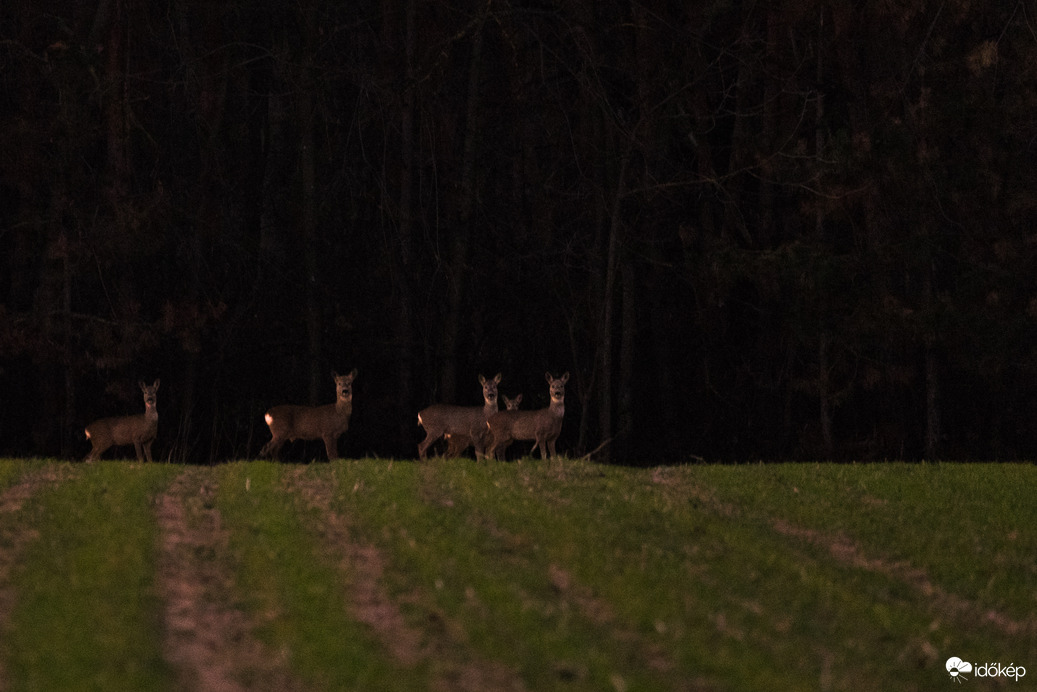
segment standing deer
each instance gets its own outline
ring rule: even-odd
[[[490,439],[486,454],[487,457],[494,457],[499,450],[504,450],[513,440],[534,440],[535,444],[531,452],[539,446],[542,458],[548,458],[548,450],[551,457],[556,457],[556,441],[560,434],[564,416],[565,385],[569,377],[567,372],[559,378],[553,378],[550,373],[545,373],[549,388],[551,401],[548,407],[532,411],[504,411],[496,413],[489,418],[487,423]]]
[[[448,446],[446,453],[446,457],[457,457],[466,449],[472,445],[472,438],[467,434],[458,434],[446,433],[443,438],[447,440]],[[512,411],[518,410],[520,404],[522,400],[522,394],[518,394],[515,398],[510,398],[504,394],[503,399],[505,406],[505,410]],[[503,454],[504,450],[499,450]]]
[[[296,405],[280,405],[269,410],[265,415],[265,420],[271,431],[272,439],[260,450],[260,455],[276,458],[285,441],[322,439],[324,443],[329,461],[338,458],[337,446],[339,437],[348,430],[352,409],[352,384],[357,374],[355,367],[349,374],[340,376],[336,372],[332,372],[336,388],[337,398],[335,403],[316,407]]]
[[[150,387],[142,381],[138,383],[142,391],[146,409],[144,414],[99,419],[89,424],[85,429],[86,438],[90,440],[92,447],[84,461],[91,462],[97,459],[108,449],[113,446],[134,445],[138,461],[142,461],[142,448],[148,462],[152,461],[151,446],[157,434],[158,417],[157,406],[157,391],[161,382],[157,378]]]
[[[418,423],[426,430],[426,436],[418,448],[420,460],[425,460],[428,447],[442,436],[466,436],[471,444],[475,446],[477,457],[481,455],[485,446],[486,434],[486,420],[498,410],[497,398],[499,384],[502,377],[499,372],[493,379],[487,379],[480,374],[479,381],[483,388],[484,407],[469,407],[441,404],[433,404],[418,413]]]

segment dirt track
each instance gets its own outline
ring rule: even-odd
[[[176,689],[219,692],[314,689],[307,670],[291,667],[300,660],[269,635],[269,626],[282,609],[276,598],[258,614],[247,609],[230,543],[240,548],[241,527],[227,527],[220,508],[242,522],[240,510],[217,485],[236,476],[210,467],[165,467],[147,498],[157,526],[155,584],[160,611],[155,613],[168,682]],[[487,652],[442,605],[434,588],[393,573],[392,542],[378,543],[382,525],[364,525],[365,508],[346,502],[336,474],[304,466],[278,468],[272,485],[263,486],[273,497],[288,500],[271,516],[291,517],[305,550],[322,564],[322,585],[330,575],[338,609],[373,642],[373,657],[431,690],[492,691],[528,689],[522,672]],[[668,621],[655,620],[655,632],[634,626],[601,590],[581,581],[579,571],[557,554],[539,564],[528,556],[534,551],[508,549],[508,559],[525,568],[533,564],[548,594],[526,600],[529,609],[548,608],[560,621],[570,616],[607,635],[618,651],[638,662],[641,669],[676,690],[719,689],[710,678],[686,675],[686,664],[665,644]],[[839,565],[874,574],[917,595],[917,601],[943,617],[979,625],[1011,638],[1031,638],[1037,627],[1034,617],[1014,617],[953,593],[909,561],[893,559],[873,546],[869,550],[845,535],[822,528],[808,528],[774,515],[759,527],[807,559],[820,552]],[[90,473],[86,467],[57,463],[29,471],[0,494],[0,638],[5,637],[18,596],[11,584],[21,560],[35,553],[33,523],[41,506],[33,502],[48,489]],[[704,516],[737,523],[748,508],[719,500],[708,488],[686,483],[680,487],[662,470],[651,475],[653,495],[674,493],[673,502],[693,500]],[[423,507],[457,513],[465,505],[467,496],[429,465],[418,467],[413,488]],[[476,510],[481,536],[507,547],[535,545],[534,532],[500,519],[492,508]],[[590,678],[578,655],[548,661],[550,679],[586,683]],[[742,641],[753,633],[718,611],[701,620],[714,636]],[[925,636],[912,644],[911,656],[924,666],[937,667],[942,653]],[[540,500],[563,507],[568,498],[548,494]],[[0,655],[0,692],[10,688]],[[784,619],[774,624],[781,636],[791,623]],[[765,609],[747,600],[745,605],[762,617]],[[626,683],[617,674],[613,686],[624,690]]]
[[[239,690],[295,690],[303,688],[289,675],[284,659],[266,648],[253,634],[254,624],[245,614],[232,606],[233,575],[219,556],[226,553],[227,535],[222,525],[220,513],[209,501],[216,491],[215,483],[205,469],[191,468],[180,474],[158,501],[156,511],[160,530],[159,589],[164,601],[164,655],[176,672],[179,689],[209,692],[235,692]]]
[[[272,650],[255,636],[257,621],[235,605],[235,576],[226,558],[228,534],[214,500],[218,487],[210,468],[188,467],[176,477],[154,503],[159,535],[156,585],[163,604],[163,656],[174,672],[176,689],[209,692],[234,692],[246,690],[304,690],[306,686],[289,672],[286,652]],[[319,513],[320,524],[312,528],[321,537],[322,553],[343,576],[350,616],[367,625],[400,667],[429,666],[431,689],[472,691],[524,690],[521,679],[504,665],[480,659],[459,641],[457,627],[433,617],[428,628],[420,630],[409,625],[382,583],[387,561],[376,547],[352,540],[348,519],[331,509],[332,488],[304,475],[304,468],[286,475],[284,491]],[[10,586],[10,573],[37,534],[34,530],[15,530],[16,521],[0,532],[0,634],[17,596]],[[78,469],[56,465],[29,475],[0,495],[0,514],[16,514],[40,489],[72,477]],[[6,690],[6,675],[0,658],[0,691]]]
[[[227,535],[212,499],[217,489],[211,473],[194,467],[179,475],[157,502],[156,512],[160,530],[159,584],[165,605],[165,657],[177,672],[178,689],[218,692],[234,692],[238,690],[299,690],[305,687],[291,677],[284,655],[269,650],[252,634],[257,624],[233,605],[234,576],[219,556],[226,553]],[[471,656],[449,632],[457,630],[439,623],[421,632],[407,623],[397,603],[388,595],[382,581],[386,560],[376,547],[357,542],[351,537],[348,519],[331,508],[332,487],[306,476],[302,468],[287,475],[285,491],[294,494],[322,518],[314,528],[321,538],[323,555],[342,573],[350,616],[370,627],[392,658],[404,669],[427,664],[433,671],[429,687],[440,690],[487,691],[524,689],[521,679],[503,665]]]

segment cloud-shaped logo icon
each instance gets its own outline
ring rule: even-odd
[[[972,672],[973,668],[972,664],[957,657],[951,657],[946,662],[945,666],[951,678],[959,682],[965,678],[963,674]]]

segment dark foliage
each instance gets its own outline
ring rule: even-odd
[[[1033,455],[1037,244],[1037,88],[1037,19],[1026,3],[755,3],[373,2],[260,2],[14,0],[0,12],[0,454],[85,455],[82,425],[101,415],[138,412],[137,379],[162,378],[158,456],[203,462],[253,455],[269,436],[261,416],[271,404],[331,402],[331,371],[358,368],[353,425],[342,446],[350,455],[414,456],[417,409],[435,401],[479,404],[478,374],[504,373],[501,391],[546,406],[545,371],[572,371],[561,450],[629,462],[765,458],[1003,458]],[[297,446],[299,459],[321,452]]]

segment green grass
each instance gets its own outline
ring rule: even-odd
[[[2,458],[0,461],[0,492],[14,484],[29,470],[43,468],[54,463],[37,459],[22,459]]]
[[[694,467],[642,471],[571,463],[559,468],[528,461],[504,467],[478,465],[439,461],[432,471],[401,464],[390,470],[361,462],[344,467],[343,487],[359,487],[347,503],[363,516],[370,535],[398,557],[397,588],[401,593],[421,587],[434,593],[434,605],[462,622],[485,654],[518,666],[529,686],[597,689],[621,679],[635,688],[695,680],[731,689],[904,688],[925,689],[943,674],[942,663],[951,655],[1007,662],[1037,659],[1033,633],[1009,634],[980,621],[987,608],[1000,606],[1008,616],[1027,622],[1035,594],[1031,550],[1037,532],[1026,490],[1036,479],[1030,466],[854,466],[822,465]],[[587,595],[608,604],[614,616],[604,628],[551,588],[550,566],[562,564]],[[775,530],[777,519],[829,536],[848,535],[876,568],[834,558],[830,548]],[[950,610],[915,585],[919,569],[933,587],[970,606],[963,612]],[[962,513],[953,516],[943,499],[966,494],[961,485],[988,479],[984,492],[958,504]],[[646,672],[644,655],[662,651],[670,667]],[[862,496],[861,483],[888,489],[876,497]],[[989,548],[977,553],[977,541],[991,535]]]
[[[531,690],[717,689],[722,690],[929,690],[952,684],[943,667],[948,657],[1027,666],[1037,676],[1037,504],[1032,499],[1037,467],[1020,464],[806,464],[621,468],[572,461],[477,464],[469,460],[435,460],[425,464],[366,459],[300,466],[245,461],[206,469],[220,489],[207,501],[219,512],[230,543],[225,554],[215,556],[234,577],[229,598],[256,623],[255,634],[288,665],[292,675],[314,689],[421,689],[452,684],[469,667],[507,671]],[[161,606],[154,588],[156,530],[153,500],[184,467],[103,462],[74,468],[75,477],[39,491],[20,512],[0,514],[0,551],[16,530],[34,531],[10,576],[10,590],[18,596],[0,646],[0,670],[7,671],[9,689],[164,689],[173,683],[161,651]],[[376,633],[353,617],[350,602],[353,579],[340,534],[323,530],[327,517],[303,500],[289,475],[324,488],[352,543],[377,548],[385,563],[382,586],[424,648],[416,663],[399,666]],[[0,490],[45,467],[44,462],[0,462]],[[972,688],[990,689],[991,680],[971,679]]]
[[[613,659],[621,654],[599,626],[578,615],[552,584],[540,548],[526,533],[514,531],[500,523],[510,505],[489,477],[508,467],[482,467],[463,461],[440,463],[428,468],[408,463],[389,465],[363,462],[342,465],[339,470],[340,508],[357,516],[357,532],[394,557],[390,580],[394,592],[411,596],[411,620],[417,627],[431,613],[455,625],[480,659],[499,661],[519,672],[530,689],[547,689],[563,680],[567,689],[607,689],[616,676],[648,682],[651,675],[625,665],[613,666]],[[493,502],[501,499],[495,512],[482,511],[477,505],[480,501]]]
[[[323,549],[316,535],[317,518],[284,489],[281,476],[289,467],[267,462],[251,462],[218,467],[219,492],[216,505],[229,531],[232,566],[239,577],[237,585],[244,608],[264,623],[257,633],[275,651],[285,652],[292,671],[315,689],[393,690],[404,687],[408,678],[398,673],[365,627],[349,618],[343,589],[349,587],[331,560],[322,558]]]
[[[154,589],[156,529],[151,501],[173,471],[167,467],[101,461],[77,477],[39,491],[24,507],[23,529],[37,532],[35,539],[27,543],[20,562],[11,573],[11,586],[17,596],[2,645],[10,690],[150,690],[166,688],[167,671],[161,657],[158,605]]]
[[[808,464],[755,467],[759,477],[751,488],[740,487],[733,473],[719,473],[717,468],[705,468],[698,476],[723,496],[755,511],[787,518],[805,526],[846,533],[866,547],[881,550],[893,559],[909,559],[950,589],[989,608],[1007,609],[1018,617],[1028,617],[1037,605],[1037,563],[1033,559],[1037,546],[1037,504],[1033,500],[1033,489],[1037,479],[1037,467],[1030,465],[984,464],[890,464],[826,466]]]
[[[719,467],[704,467],[695,474],[723,500],[739,504],[749,520],[785,519],[808,528],[846,536],[859,546],[863,557],[882,557],[887,563],[921,570],[933,587],[970,606],[964,613],[935,596],[936,606],[921,609],[931,619],[928,637],[941,651],[968,651],[972,657],[989,661],[1037,661],[1033,615],[1037,608],[1037,508],[1032,489],[1037,481],[1037,467],[1030,465],[980,464],[901,464],[839,465],[791,464],[745,468],[757,476],[751,484],[739,483],[739,473],[723,473]],[[873,603],[905,601],[910,604],[925,600],[893,579],[869,597]],[[1028,632],[1008,637],[984,616],[992,610],[1020,623],[1030,623]]]

